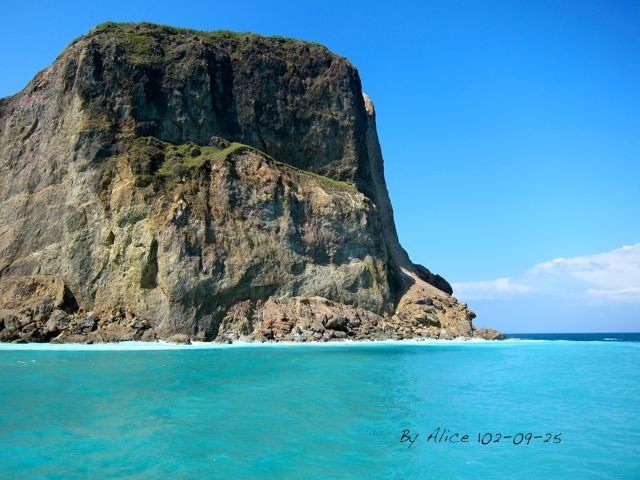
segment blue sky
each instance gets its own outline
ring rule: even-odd
[[[633,1],[535,1],[359,2],[329,1],[306,3],[289,1],[181,2],[8,2],[2,0],[3,27],[0,31],[0,97],[17,92],[73,39],[103,21],[148,21],[201,29],[227,29],[296,37],[323,43],[358,66],[365,90],[376,103],[379,132],[386,164],[385,168],[401,241],[414,259],[453,281],[460,296],[478,312],[477,324],[494,326],[508,332],[640,330],[640,265],[635,248],[621,249],[640,243],[640,15],[640,3]],[[538,265],[564,257],[541,276]]]

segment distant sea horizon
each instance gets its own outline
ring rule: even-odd
[[[640,341],[640,332],[576,332],[554,333],[534,333],[529,332],[525,333],[505,333],[505,339],[510,340],[522,339],[525,340],[541,340],[552,341],[556,340],[571,341],[606,341],[629,342],[636,342]]]

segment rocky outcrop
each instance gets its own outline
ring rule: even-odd
[[[437,274],[433,274],[430,270],[423,266],[419,264],[413,264],[414,270],[420,279],[440,290],[453,296],[453,290],[451,286],[448,281],[441,276]]]
[[[104,24],[72,43],[49,68],[38,74],[21,93],[0,101],[0,341],[103,341],[171,339],[182,342],[197,340],[321,341],[347,338],[362,339],[473,336],[473,313],[454,298],[446,280],[410,262],[397,237],[384,177],[373,104],[362,92],[358,73],[350,63],[319,45],[290,39],[224,32],[199,32],[145,24]]]
[[[488,328],[482,328],[477,330],[474,330],[473,335],[476,339],[477,338],[484,340],[504,340],[505,336],[500,332],[494,329]]]

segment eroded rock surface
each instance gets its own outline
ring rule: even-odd
[[[473,337],[473,312],[454,298],[447,280],[410,261],[398,241],[385,182],[372,102],[363,94],[357,70],[345,59],[316,44],[281,38],[223,32],[199,32],[145,24],[104,24],[74,42],[18,95],[0,100],[0,341],[104,342],[123,340],[311,341],[358,339]]]

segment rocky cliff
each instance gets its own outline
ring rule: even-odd
[[[0,100],[0,341],[113,341],[130,339],[217,340],[318,340],[472,336],[474,313],[454,298],[448,282],[423,267],[412,264],[398,241],[385,182],[372,102],[363,94],[358,73],[349,62],[317,44],[282,38],[224,32],[200,32],[148,24],[104,24],[70,44],[50,67],[38,74],[20,94]]]

